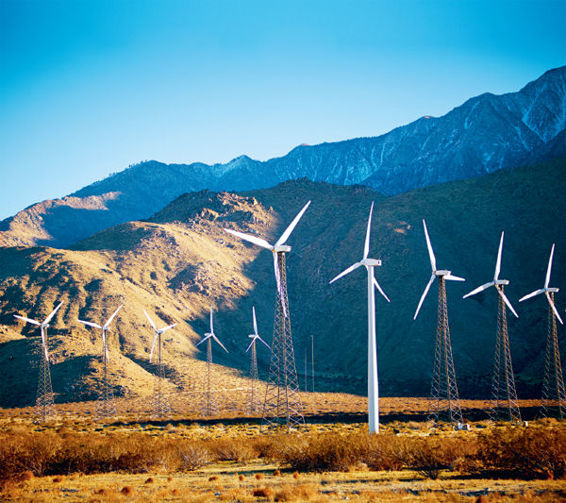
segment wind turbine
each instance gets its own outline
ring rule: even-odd
[[[162,359],[162,334],[168,330],[174,328],[177,324],[175,323],[159,329],[157,327],[145,309],[143,311],[154,333],[150,354],[149,361],[151,364],[156,343],[157,342],[158,351],[157,374],[158,379],[155,383],[152,408],[153,408],[153,416],[163,418],[170,410],[170,405],[167,397],[164,392],[163,387],[165,380],[165,371]]]
[[[465,281],[465,279],[454,275],[448,270],[438,270],[434,253],[429,236],[425,220],[423,218],[423,227],[432,270],[432,274],[421,297],[414,316],[415,321],[434,280],[438,278],[438,285],[439,289],[438,296],[437,321],[435,348],[435,358],[434,362],[431,389],[431,405],[430,418],[437,420],[443,408],[448,408],[448,418],[451,423],[463,424],[462,412],[459,403],[459,396],[454,365],[448,318],[446,288],[446,280],[455,281]]]
[[[287,431],[293,428],[304,424],[303,407],[300,399],[297,373],[295,363],[287,290],[286,265],[286,253],[291,251],[291,247],[285,244],[312,201],[308,201],[273,245],[261,238],[225,228],[225,231],[247,241],[269,250],[273,253],[273,264],[277,291],[270,367],[263,413],[262,424],[271,429],[286,427]]]
[[[259,404],[257,402],[255,395],[255,388],[258,382],[258,369],[257,364],[256,341],[258,340],[264,344],[267,348],[271,350],[270,346],[259,336],[255,311],[255,307],[252,307],[253,325],[254,333],[247,336],[252,339],[252,340],[247,349],[246,348],[246,353],[251,350],[250,376],[251,380],[248,396],[248,410],[252,413],[256,411]]]
[[[374,288],[376,288],[387,301],[391,302],[377,281],[374,276],[374,267],[383,265],[381,260],[369,258],[370,238],[370,232],[374,203],[372,202],[369,215],[362,260],[353,264],[330,281],[329,284],[348,274],[354,270],[362,266],[366,267],[368,278],[367,290],[368,294],[368,425],[370,433],[379,433],[379,402],[378,371],[375,310],[375,303]]]
[[[100,402],[98,409],[98,415],[105,417],[110,417],[116,415],[116,411],[113,399],[113,392],[111,384],[109,380],[108,369],[109,356],[106,333],[108,330],[113,320],[123,306],[121,304],[103,326],[95,323],[78,319],[78,322],[87,326],[101,330],[102,334],[103,350],[103,392],[99,398]]]
[[[478,287],[462,297],[467,298],[494,286],[499,296],[498,301],[498,320],[495,351],[492,384],[492,404],[490,416],[496,420],[500,415],[500,409],[506,409],[509,420],[515,422],[520,422],[521,418],[518,405],[510,352],[506,310],[506,305],[518,319],[517,313],[504,293],[504,286],[509,284],[509,280],[499,279],[504,236],[502,231],[498,252],[496,265],[493,280]]]
[[[48,350],[47,331],[50,322],[62,305],[60,302],[55,309],[41,322],[22,316],[14,315],[15,318],[40,327],[41,341],[41,350],[40,369],[36,397],[36,404],[34,412],[36,419],[45,422],[47,418],[55,416],[55,410],[54,401],[50,371],[50,363]]]
[[[544,287],[520,298],[519,303],[544,293],[548,303],[548,329],[545,353],[545,363],[542,393],[542,411],[544,415],[550,415],[555,407],[558,416],[562,418],[566,417],[566,392],[564,382],[558,341],[558,337],[556,319],[563,325],[563,321],[555,305],[554,299],[555,293],[559,292],[559,288],[549,287],[555,244],[553,244],[551,250],[548,263]]]
[[[216,410],[217,406],[215,401],[212,396],[212,387],[211,383],[212,377],[212,371],[211,367],[212,361],[212,346],[211,341],[214,339],[228,354],[228,351],[215,334],[214,332],[213,319],[213,311],[211,305],[210,310],[210,332],[204,334],[204,338],[196,344],[196,348],[202,343],[206,341],[207,343],[207,385],[205,393],[205,414],[210,417]]]

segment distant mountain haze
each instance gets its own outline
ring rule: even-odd
[[[35,204],[0,223],[0,246],[25,246],[46,245],[54,247],[66,247],[111,226],[129,221],[148,218],[181,194],[206,189],[217,191],[230,190],[240,191],[271,187],[283,181],[306,177],[311,180],[344,185],[364,184],[385,195],[396,195],[415,189],[453,180],[465,179],[566,155],[566,66],[549,71],[517,92],[497,96],[488,93],[472,98],[442,117],[424,117],[381,136],[308,146],[302,145],[295,148],[285,156],[262,162],[241,156],[225,164],[165,164],[155,161],[142,162],[81,189],[67,197]]]
[[[308,199],[313,201],[289,240],[292,249],[287,258],[290,308],[298,370],[302,373],[302,355],[314,335],[317,389],[367,393],[367,305],[366,276],[359,270],[329,286],[330,279],[362,256],[369,205],[375,200],[370,255],[383,260],[375,275],[392,302],[376,297],[378,353],[382,394],[403,396],[426,395],[430,385],[436,324],[437,286],[432,287],[416,322],[413,314],[431,271],[421,223],[425,217],[439,267],[449,269],[468,281],[447,285],[449,317],[458,384],[463,397],[488,397],[497,321],[497,294],[492,290],[467,300],[461,296],[492,278],[501,230],[506,230],[501,276],[512,281],[505,291],[521,317],[509,317],[509,334],[519,393],[523,398],[540,394],[546,332],[546,305],[542,297],[518,305],[518,298],[543,285],[550,246],[557,243],[551,285],[562,288],[555,301],[562,312],[566,306],[563,293],[566,288],[566,156],[555,160],[413,190],[392,196],[383,195],[368,186],[332,184],[301,179],[283,182],[271,188],[232,193],[203,190],[180,195],[145,221],[133,221],[113,226],[76,243],[67,250],[44,247],[0,247],[0,362],[4,383],[0,390],[0,406],[32,405],[38,369],[32,368],[39,341],[34,327],[16,322],[13,313],[42,319],[59,300],[65,302],[49,331],[54,389],[60,402],[95,398],[101,382],[101,335],[78,325],[77,318],[95,321],[106,319],[121,302],[125,305],[108,337],[116,394],[145,396],[150,392],[158,370],[148,361],[153,333],[143,316],[142,307],[165,324],[180,323],[165,337],[164,350],[169,389],[185,392],[201,385],[207,353],[194,345],[207,329],[209,304],[215,308],[215,331],[231,352],[213,354],[219,372],[242,388],[250,360],[244,353],[251,327],[251,307],[256,307],[260,334],[270,343],[276,302],[271,253],[240,241],[224,231],[227,227],[271,239],[277,237]],[[265,379],[269,352],[259,347],[260,376]],[[138,170],[151,170],[147,164],[115,176],[137,175]],[[176,168],[155,165],[166,173],[177,173]],[[92,206],[83,213],[109,211]],[[120,200],[109,197],[104,205]]]

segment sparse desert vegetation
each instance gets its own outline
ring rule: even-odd
[[[148,421],[99,421],[71,416],[50,425],[34,425],[30,419],[13,415],[0,419],[0,475],[3,501],[192,501],[334,501],[346,499],[352,501],[558,501],[566,497],[566,424],[550,419],[531,421],[528,427],[482,421],[472,423],[472,431],[456,431],[447,424],[432,425],[424,421],[391,420],[385,423],[379,435],[369,435],[364,422],[323,422],[311,424],[307,430],[284,434],[260,435],[257,421]]]

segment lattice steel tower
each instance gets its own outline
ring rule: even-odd
[[[280,287],[276,300],[271,360],[263,410],[262,428],[273,429],[284,429],[289,430],[305,424],[302,404],[299,393],[299,387],[295,361],[288,302],[286,270],[285,250],[276,251],[276,263],[279,270]]]
[[[503,296],[498,296],[498,319],[495,350],[492,380],[492,392],[491,407],[489,415],[492,420],[508,420],[514,422],[520,422],[521,418],[515,385],[509,342],[506,309]],[[503,293],[503,284],[498,286]]]
[[[548,306],[548,331],[545,354],[545,362],[542,395],[542,415],[549,417],[558,417],[562,419],[566,418],[566,394],[563,376],[558,340],[557,325],[555,316],[551,305]],[[554,292],[548,293],[553,305],[554,303]]]
[[[459,396],[454,365],[448,318],[446,290],[445,277],[439,276],[438,303],[438,313],[435,346],[435,354],[430,395],[431,399],[429,418],[436,421],[444,420],[454,423],[463,423],[462,411],[459,402]]]
[[[47,330],[50,322],[62,305],[60,302],[55,309],[41,322],[25,317],[18,315],[14,315],[15,318],[40,327],[41,342],[40,355],[39,374],[36,395],[36,404],[34,410],[34,422],[45,422],[55,417],[56,415],[50,370],[50,365],[48,349]]]

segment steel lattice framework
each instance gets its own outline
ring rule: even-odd
[[[269,375],[267,383],[265,399],[263,410],[262,429],[266,428],[272,430],[286,429],[287,431],[305,424],[302,405],[299,393],[299,387],[295,361],[288,302],[285,252],[277,251],[277,263],[280,275],[281,287],[276,297],[272,350]]]
[[[214,377],[212,365],[212,347],[211,338],[207,338],[207,358],[206,379],[204,393],[203,392],[204,400],[203,406],[204,408],[204,416],[212,416],[216,414],[218,410],[218,407],[214,390]]]
[[[494,362],[492,380],[492,400],[490,412],[490,418],[493,420],[508,420],[514,422],[520,422],[521,418],[515,385],[509,342],[506,308],[502,295],[498,295],[498,318]],[[503,294],[504,285],[497,285]]]
[[[109,370],[109,362],[107,352],[103,351],[102,357],[103,361],[103,376],[102,391],[99,396],[98,402],[96,408],[96,416],[100,418],[108,418],[116,416],[116,410],[113,391],[113,387]]]
[[[559,349],[556,318],[550,305],[548,307],[548,330],[545,354],[545,362],[542,395],[542,415],[548,417],[558,417],[562,419],[566,418],[566,396]],[[554,304],[554,291],[550,295],[552,303]]]
[[[258,411],[261,407],[258,387],[259,387],[258,369],[257,362],[257,358],[256,345],[254,340],[251,347],[250,377],[251,381],[249,386],[247,404],[247,411],[252,414]]]
[[[463,423],[461,408],[459,402],[459,396],[454,365],[448,318],[447,302],[445,278],[439,275],[438,304],[438,316],[435,345],[435,357],[434,361],[430,397],[430,409],[429,418],[436,421],[444,420],[454,423]]]
[[[162,419],[170,413],[171,408],[168,396],[165,389],[166,378],[165,371],[165,367],[162,358],[162,341],[161,334],[158,334],[157,347],[158,352],[157,371],[157,379],[154,385],[154,390],[152,400],[152,413],[153,417]]]
[[[50,362],[42,346],[40,349],[40,355],[39,372],[36,399],[36,404],[34,410],[34,423],[46,422],[55,418],[56,414],[50,369]],[[47,331],[45,327],[45,338],[47,340]]]

